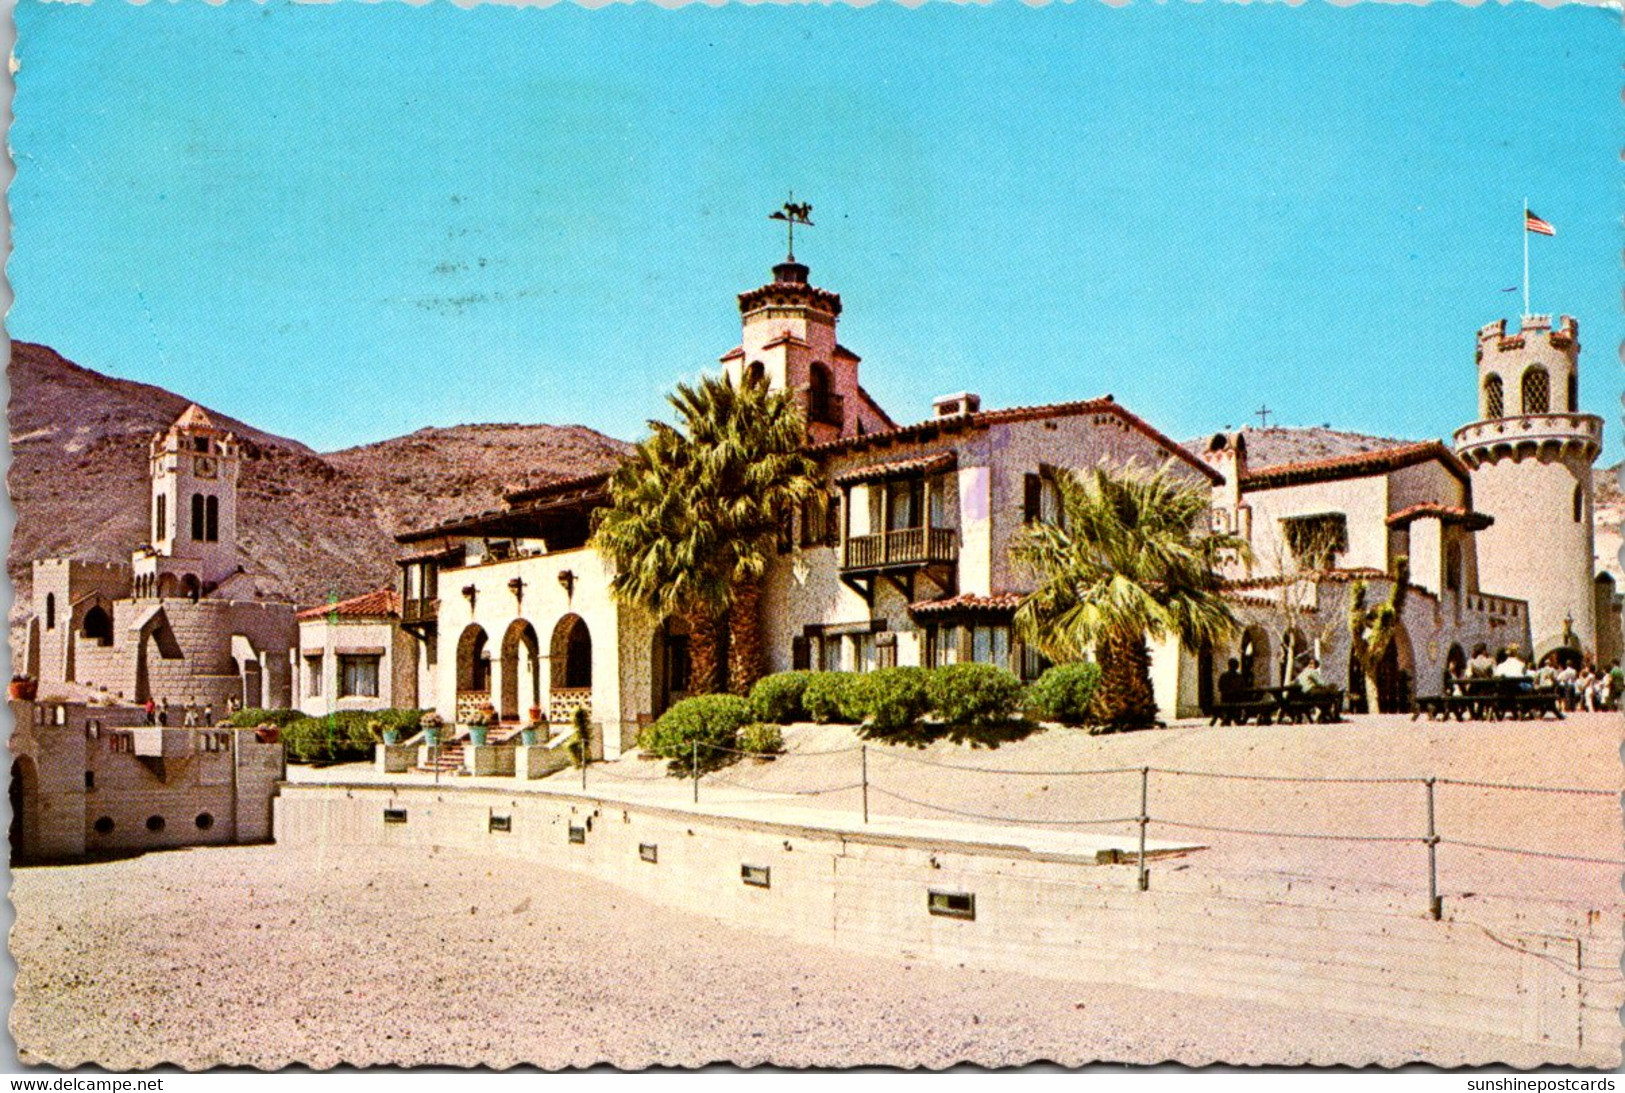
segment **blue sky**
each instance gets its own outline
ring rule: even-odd
[[[817,284],[843,293],[842,341],[864,357],[863,382],[899,421],[927,417],[932,396],[969,387],[993,407],[1108,393],[1177,438],[1247,421],[1262,402],[1285,424],[1321,424],[1406,437],[1445,436],[1473,415],[1474,331],[1520,309],[1523,198],[1560,233],[1532,239],[1534,308],[1581,318],[1584,405],[1607,418],[1608,458],[1619,458],[1619,33],[1618,14],[1583,8],[1180,4],[953,7],[456,8],[448,4],[52,3],[20,0],[11,332],[104,372],[162,385],[326,451],[435,424],[489,421],[577,422],[633,439],[673,381],[709,367],[738,340],[734,294],[763,282],[784,241],[765,217],[793,188],[817,221],[797,242]]]

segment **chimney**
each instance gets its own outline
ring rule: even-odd
[[[934,416],[939,418],[966,415],[978,412],[980,408],[980,396],[970,392],[962,392],[954,394],[941,396],[933,400]]]

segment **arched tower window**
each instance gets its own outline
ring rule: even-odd
[[[165,529],[167,513],[167,495],[159,494],[155,500],[155,506],[153,539],[154,543],[163,541],[165,537]]]
[[[1572,503],[1572,516],[1575,523],[1583,522],[1585,507],[1583,489],[1580,484],[1576,484],[1573,492]]]
[[[1526,414],[1547,413],[1550,407],[1550,391],[1549,376],[1546,370],[1539,366],[1532,366],[1524,372],[1521,383],[1522,389],[1522,412]]]
[[[765,368],[761,361],[754,361],[749,364],[744,373],[745,383],[749,385],[758,385],[766,383]]]
[[[1503,381],[1498,374],[1492,373],[1485,378],[1483,387],[1484,397],[1484,418],[1489,419],[1496,419],[1504,416]]]
[[[839,421],[832,421],[831,377],[828,368],[820,362],[812,362],[809,371],[808,398],[808,416],[810,421],[822,423],[839,424]]]
[[[1570,413],[1580,413],[1578,403],[1579,399],[1578,376],[1576,372],[1571,371],[1567,380],[1567,400],[1566,411]]]
[[[205,501],[205,532],[204,539],[208,542],[217,542],[219,538],[219,498],[210,494]]]
[[[200,494],[194,494],[191,498],[191,538],[195,541],[204,541],[206,527],[204,497]]]

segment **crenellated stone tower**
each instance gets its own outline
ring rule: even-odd
[[[1596,652],[1592,465],[1601,451],[1602,418],[1580,412],[1578,394],[1578,323],[1564,315],[1554,327],[1547,315],[1524,316],[1520,330],[1509,333],[1504,319],[1483,327],[1477,337],[1478,419],[1454,433],[1455,450],[1471,472],[1474,507],[1495,517],[1494,524],[1478,533],[1480,586],[1527,600],[1535,656],[1565,646],[1593,656]]]
[[[237,547],[237,484],[242,450],[234,435],[217,427],[206,412],[193,403],[164,433],[155,434],[149,448],[151,542],[133,555],[136,597],[206,595],[240,571]]]

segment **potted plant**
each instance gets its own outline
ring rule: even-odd
[[[392,724],[387,725],[380,719],[373,718],[367,722],[368,731],[375,739],[381,736],[383,743],[387,746],[398,744],[400,739],[399,727]]]
[[[470,718],[469,729],[470,743],[477,747],[486,745],[490,726],[496,719],[494,707],[489,706],[483,706]]]
[[[538,718],[533,718],[532,723],[526,726],[522,731],[522,743],[526,746],[534,746],[541,743],[541,738],[544,727]]]
[[[9,688],[9,697],[14,700],[22,700],[33,701],[37,695],[38,682],[23,674],[17,674],[12,677]]]
[[[423,743],[430,748],[439,747],[441,730],[444,724],[444,719],[434,711],[426,712],[420,719],[419,724],[423,732]]]

